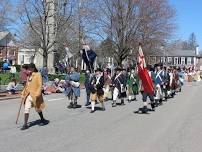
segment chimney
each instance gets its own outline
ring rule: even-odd
[[[198,55],[199,55],[199,46],[196,46],[195,54]]]

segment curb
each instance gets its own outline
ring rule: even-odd
[[[17,99],[21,97],[19,96],[15,96],[13,97],[4,97],[0,98],[0,101],[8,100],[13,99]]]

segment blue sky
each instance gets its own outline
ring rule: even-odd
[[[176,38],[178,38],[186,40],[188,39],[190,34],[193,32],[196,34],[197,41],[201,49],[202,49],[202,0],[170,0],[171,5],[173,5],[176,9],[176,22],[178,27],[176,30]]]

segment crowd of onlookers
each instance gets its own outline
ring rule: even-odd
[[[54,81],[49,81],[47,68],[42,68],[38,70],[41,73],[43,81],[43,94],[60,93],[64,92],[65,91],[66,81],[64,80],[60,80],[59,78],[55,78]],[[185,67],[181,68],[179,67],[175,67],[175,68],[181,71],[177,73],[181,76],[179,78],[182,83],[187,82],[200,81],[202,77],[201,72],[201,71],[195,68],[191,67]],[[17,81],[13,76],[6,89],[9,94],[15,94],[19,83],[23,85],[24,86],[27,80],[27,78],[29,75],[29,73],[27,69],[28,68],[27,65],[23,65],[20,72],[20,82],[17,82]],[[105,88],[104,86],[105,96],[107,98],[112,98],[112,94],[109,92],[110,88],[112,73],[112,71],[111,70],[106,68],[106,69],[102,70],[105,72],[103,72],[105,79]],[[92,75],[88,69],[85,74],[85,80],[84,85],[87,89],[89,84],[90,83],[89,80],[90,75]],[[131,89],[133,88],[131,87],[133,84],[132,85],[130,81],[128,83],[128,92],[130,95],[132,91],[133,93],[135,89]],[[9,72],[13,75],[15,75],[16,71],[16,69],[11,68]],[[129,70],[129,69],[124,71],[126,72],[131,73],[136,73],[138,72],[133,70],[136,68]],[[128,95],[129,100],[133,97],[129,95],[129,97]],[[166,67],[168,68],[166,69],[172,68],[174,67]],[[87,90],[87,94],[89,94],[88,88]]]

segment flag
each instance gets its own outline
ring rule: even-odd
[[[88,45],[84,44],[83,46],[82,53],[82,58],[86,64],[88,67],[89,65],[90,70],[93,70],[93,65],[95,60],[97,56],[97,54],[91,49],[90,48]]]
[[[153,84],[151,77],[150,77],[146,67],[146,64],[144,56],[141,45],[139,47],[138,65],[138,75],[142,82],[142,87],[143,85],[144,92],[149,93],[154,93],[154,89]]]
[[[66,60],[71,58],[72,56],[73,58],[73,55],[70,51],[68,47],[69,46],[65,46],[66,56]]]

